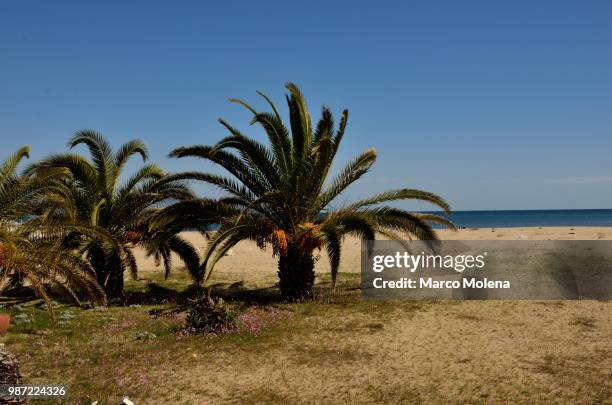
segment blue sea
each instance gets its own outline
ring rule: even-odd
[[[485,210],[463,211],[454,211],[449,218],[460,228],[487,228],[532,227],[571,226],[612,226],[612,209],[560,209],[558,210]],[[426,211],[429,213],[445,216],[443,212],[436,212]],[[214,230],[218,228],[217,224],[209,227],[209,230]],[[434,225],[435,228],[443,228],[440,226]]]
[[[612,209],[569,209],[565,210],[507,210],[485,211],[454,211],[450,218],[458,227],[469,228],[480,228],[527,227],[566,226],[612,226]]]

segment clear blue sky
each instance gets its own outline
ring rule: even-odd
[[[0,153],[3,157],[25,143],[33,147],[33,159],[62,150],[73,130],[86,127],[100,130],[115,144],[137,137],[146,140],[154,158],[170,171],[208,167],[196,160],[166,159],[167,152],[176,146],[200,143],[211,144],[225,134],[215,119],[222,116],[251,135],[264,139],[258,128],[248,128],[248,115],[226,98],[237,97],[256,102],[255,90],[263,90],[282,103],[283,82],[294,81],[303,89],[315,114],[324,102],[338,112],[346,106],[352,112],[339,164],[362,149],[374,147],[380,152],[377,167],[349,193],[348,198],[393,187],[418,187],[444,195],[456,209],[612,208],[612,1],[449,1],[363,2],[354,1],[238,2],[70,1],[4,1],[0,3]]]

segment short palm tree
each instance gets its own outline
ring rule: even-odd
[[[179,158],[191,156],[205,159],[219,165],[232,176],[228,177],[198,172],[191,172],[174,175],[173,179],[193,179],[216,185],[228,194],[217,203],[220,227],[211,240],[202,264],[210,273],[217,262],[226,252],[240,241],[246,239],[254,240],[262,248],[269,244],[278,260],[279,287],[283,296],[290,299],[301,299],[313,295],[315,250],[325,248],[330,259],[332,279],[335,284],[340,261],[342,239],[346,235],[355,235],[365,240],[374,240],[377,234],[396,240],[408,238],[437,239],[431,223],[435,222],[453,228],[453,224],[445,218],[437,215],[414,213],[390,206],[380,204],[398,200],[421,200],[437,205],[449,214],[451,208],[440,196],[413,188],[387,191],[349,204],[335,206],[334,201],[352,184],[368,172],[376,160],[376,152],[372,149],[365,151],[352,160],[334,177],[330,179],[330,169],[345,133],[349,111],[343,111],[339,124],[336,129],[331,110],[323,106],[321,118],[313,125],[304,97],[296,85],[288,82],[289,129],[284,123],[275,104],[265,94],[259,93],[270,106],[272,112],[261,112],[240,100],[232,100],[246,107],[253,115],[252,123],[261,125],[267,135],[269,147],[246,136],[223,120],[219,122],[231,133],[212,146],[181,147],[172,151],[169,156]],[[210,223],[215,203],[208,200],[182,201],[166,209],[166,214],[177,221],[184,217],[193,225],[200,219],[203,225]]]
[[[126,164],[131,157],[139,154],[145,162],[149,154],[145,145],[141,140],[129,141],[114,152],[106,139],[98,133],[90,130],[80,130],[67,142],[70,149],[83,143],[88,149],[92,160],[73,153],[53,155],[31,167],[29,171],[36,172],[56,168],[66,169],[70,174],[67,184],[76,212],[75,219],[106,231],[109,238],[91,238],[77,232],[65,241],[69,245],[75,242],[82,244],[85,238],[88,242],[83,250],[95,270],[98,281],[104,288],[109,299],[123,296],[124,271],[128,268],[134,278],[137,274],[137,264],[132,249],[139,244],[158,260],[163,259],[167,276],[171,267],[171,252],[179,255],[196,281],[201,279],[199,272],[199,256],[196,249],[188,242],[175,233],[156,231],[154,236],[148,224],[149,219],[163,204],[194,196],[189,188],[180,181],[163,181],[167,174],[155,164],[145,164],[122,184],[121,178]]]
[[[0,292],[15,286],[26,284],[36,291],[38,295],[50,304],[48,288],[66,293],[78,303],[82,299],[101,302],[105,300],[104,293],[95,279],[93,269],[81,256],[63,247],[61,243],[61,236],[80,228],[77,226],[65,226],[49,219],[51,202],[53,207],[58,208],[58,202],[63,201],[67,191],[63,185],[64,172],[53,170],[35,175],[20,176],[15,172],[21,160],[28,156],[29,148],[24,146],[0,165]]]

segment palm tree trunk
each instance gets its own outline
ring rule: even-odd
[[[305,253],[298,248],[290,245],[287,250],[286,254],[280,256],[278,266],[279,286],[283,297],[290,300],[302,300],[312,298],[315,274],[314,271],[314,259],[311,252]]]
[[[108,277],[107,272],[106,259],[103,250],[98,246],[93,245],[88,252],[88,259],[94,270],[98,284],[103,287]]]
[[[114,254],[109,255],[102,250],[99,246],[93,246],[90,250],[88,258],[96,274],[96,277],[99,285],[103,287],[107,298],[109,300],[123,297],[124,277],[124,268],[118,255]]]
[[[112,255],[109,259],[107,265],[108,277],[104,286],[105,292],[109,300],[123,297],[124,279],[124,267],[121,262],[120,258],[116,255]]]

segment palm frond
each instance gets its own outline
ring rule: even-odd
[[[327,189],[321,193],[317,200],[317,206],[319,209],[323,209],[347,188],[369,171],[376,161],[377,155],[375,150],[371,149],[362,153],[347,164],[331,183]]]
[[[196,284],[201,284],[204,275],[200,267],[200,258],[197,250],[191,243],[177,235],[172,235],[167,241],[169,249],[180,257],[189,273]]]
[[[148,150],[145,144],[142,140],[137,139],[129,141],[120,147],[120,149],[116,152],[114,162],[115,167],[119,170],[121,170],[130,157],[138,153],[145,162],[148,158]]]
[[[6,159],[0,166],[0,181],[3,180],[11,175],[15,172],[18,165],[24,158],[29,158],[29,154],[30,150],[29,146],[24,146],[18,150],[13,154]]]
[[[85,144],[89,150],[93,162],[97,172],[97,176],[100,186],[107,188],[114,170],[114,162],[112,149],[110,145],[100,133],[89,129],[84,129],[76,132],[70,140],[69,139],[68,145],[71,149],[80,144]]]
[[[359,208],[374,205],[385,202],[400,200],[417,200],[429,202],[443,209],[446,213],[450,213],[450,205],[441,197],[432,193],[415,189],[399,189],[388,191],[351,203],[348,208]]]

